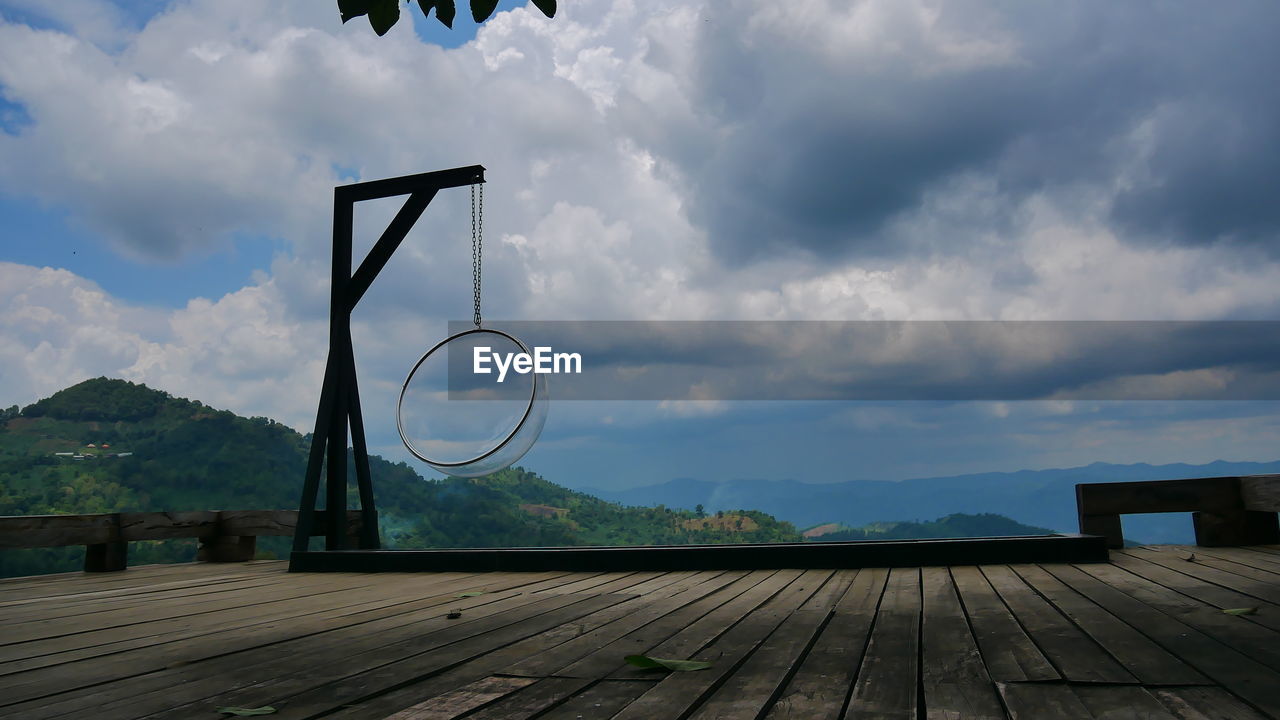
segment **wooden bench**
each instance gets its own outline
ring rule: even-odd
[[[127,548],[130,541],[193,538],[199,539],[198,560],[210,562],[240,562],[254,559],[257,536],[294,536],[299,512],[282,510],[252,510],[246,511],[135,512],[75,515],[0,516],[0,549],[52,547],[86,545],[84,571],[91,572],[124,570],[127,565]],[[361,526],[361,512],[347,511],[349,545],[355,547]],[[323,535],[325,511],[317,511],[313,535]]]
[[[1076,484],[1077,505],[1080,533],[1104,536],[1110,548],[1123,548],[1124,542],[1120,516],[1124,514],[1178,512],[1192,512],[1196,543],[1203,546],[1232,546],[1280,543],[1280,529],[1276,515],[1280,508],[1280,475],[1257,475],[1252,476],[1109,483]]]

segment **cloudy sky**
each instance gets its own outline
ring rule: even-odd
[[[478,30],[462,12],[451,33],[406,5],[406,19],[381,39],[362,21],[341,25],[334,2],[0,0],[0,405],[24,404],[90,376],[121,377],[218,406],[311,429],[326,352],[332,187],[345,183],[473,164],[487,166],[485,315],[496,320],[1280,320],[1280,110],[1278,6],[1268,0],[1206,4],[1145,1],[1048,3],[897,0],[565,0],[551,21],[513,1]],[[1275,401],[1128,401],[1055,399],[969,402],[553,402],[543,438],[522,464],[568,486],[618,487],[673,479],[792,478],[817,482],[1122,462],[1277,460],[1280,407]],[[394,396],[418,355],[471,313],[469,195],[464,188],[440,193],[353,316],[364,411],[375,452],[407,460],[394,429]],[[1197,361],[1193,354],[1162,364],[1158,383],[1200,382],[1276,361],[1255,356]],[[357,254],[367,249],[399,206],[384,200],[356,208]]]

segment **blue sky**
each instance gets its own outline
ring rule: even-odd
[[[509,320],[1266,320],[1280,319],[1280,215],[1268,189],[1280,171],[1280,93],[1271,77],[1280,55],[1270,35],[1278,9],[1261,0],[1204,8],[1188,4],[1082,2],[1063,7],[921,0],[743,2],[602,0],[565,1],[554,20],[512,1],[478,30],[462,7],[452,33],[406,4],[406,21],[378,39],[361,19],[344,26],[326,0],[140,2],[0,0],[0,405],[23,404],[90,376],[122,377],[248,415],[269,415],[305,431],[312,420],[325,354],[332,186],[479,162],[487,166],[485,317]],[[958,403],[733,403],[701,401],[695,387],[682,402],[553,403],[546,432],[524,463],[559,483],[619,487],[678,478],[893,478],[1109,462],[1274,461],[1280,416],[1275,402],[1110,402],[1061,399]],[[394,430],[394,398],[409,366],[456,320],[470,317],[469,196],[461,189],[439,195],[353,318],[370,441],[389,458],[407,459]],[[1111,381],[1155,383],[1171,396],[1213,383],[1240,382],[1247,357],[1216,356],[1209,365],[1149,347],[1143,365],[1165,370]],[[366,249],[397,208],[386,201],[356,210],[357,244]],[[997,362],[1035,356],[1048,367],[1073,350],[1029,343]],[[921,358],[921,373],[943,372],[942,358]]]

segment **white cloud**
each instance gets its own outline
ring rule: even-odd
[[[1180,171],[1168,155],[1182,105],[1198,86],[1231,100],[1196,122],[1209,130],[1237,122],[1251,88],[1211,88],[1199,69],[1170,65],[1168,82],[1152,80],[1142,68],[1178,54],[1171,41],[1098,39],[1102,49],[1082,45],[1080,27],[1056,27],[1056,11],[910,0],[767,2],[585,0],[565,4],[553,21],[523,9],[498,14],[468,45],[450,51],[421,43],[406,22],[379,39],[361,22],[342,27],[330,1],[175,3],[140,29],[131,29],[104,3],[59,4],[68,33],[0,23],[0,89],[31,117],[31,125],[0,137],[0,190],[61,206],[124,255],[162,260],[201,255],[239,235],[280,237],[288,251],[248,287],[168,313],[132,307],[68,272],[3,266],[3,393],[28,400],[89,376],[113,373],[244,412],[309,425],[325,359],[332,187],[350,170],[367,179],[477,163],[488,166],[485,316],[499,319],[1194,319],[1273,316],[1280,307],[1280,274],[1274,259],[1225,244],[1140,242],[1111,212],[1117,196],[1153,188]],[[440,193],[354,316],[366,405],[386,408],[408,366],[451,320],[471,315],[466,191]],[[1130,11],[1088,4],[1066,15],[1095,20],[1106,33],[1153,33]],[[367,247],[395,207],[357,210],[358,246]],[[1245,18],[1223,11],[1210,46],[1227,45]],[[1247,122],[1237,138],[1265,143],[1270,136]],[[1212,53],[1224,73],[1251,61]],[[1202,11],[1185,9],[1155,17],[1162,23]],[[612,413],[619,426],[636,426],[635,414]]]

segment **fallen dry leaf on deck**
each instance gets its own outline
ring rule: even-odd
[[[271,706],[263,706],[256,708],[220,707],[216,709],[218,713],[236,716],[262,716],[276,713],[276,709]]]

